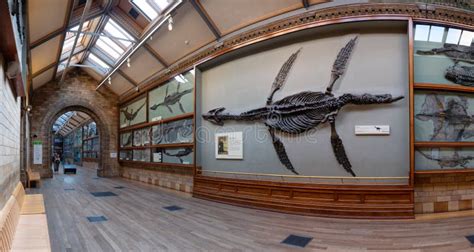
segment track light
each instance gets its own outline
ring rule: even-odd
[[[135,88],[136,93],[137,92],[139,92],[139,87],[137,85]]]
[[[130,58],[127,58],[127,67],[130,68],[131,67]]]
[[[151,42],[153,39],[153,37],[151,35],[149,39]]]
[[[171,16],[170,16],[168,20],[168,30],[171,31],[172,31],[173,27],[173,20]]]
[[[108,80],[108,84],[111,85],[112,84],[111,80],[111,77],[109,77]]]

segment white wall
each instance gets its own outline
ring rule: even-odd
[[[21,103],[20,98],[15,98],[8,82],[3,68],[0,67],[0,209],[2,208],[10,196],[20,177],[20,125]],[[0,54],[0,66],[3,65],[3,58]]]

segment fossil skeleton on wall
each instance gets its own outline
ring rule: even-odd
[[[124,115],[124,123],[128,123],[128,125],[135,119],[140,111],[145,105],[146,103],[144,102],[141,106],[136,109],[136,111],[135,112],[132,108],[129,112],[129,108],[127,106],[126,108],[121,110],[121,111]]]
[[[348,104],[353,104],[358,105],[391,103],[403,99],[403,95],[394,98],[389,94],[376,95],[370,94],[357,95],[348,93],[336,98],[332,93],[333,84],[342,76],[345,71],[347,63],[355,45],[357,36],[348,42],[339,52],[333,65],[330,81],[325,93],[321,92],[306,91],[288,96],[278,101],[273,102],[273,97],[276,92],[281,89],[287,78],[288,73],[295,61],[300,51],[293,53],[281,68],[273,83],[270,94],[267,99],[266,106],[238,114],[221,113],[226,109],[222,107],[214,109],[203,115],[204,119],[218,125],[223,125],[225,121],[231,120],[242,121],[259,121],[264,123],[268,129],[277,155],[282,164],[291,172],[298,174],[288,156],[283,143],[276,135],[276,131],[294,134],[299,134],[310,130],[323,123],[329,123],[331,127],[331,142],[334,154],[339,164],[349,173],[356,177],[346,153],[343,143],[336,130],[335,120],[341,108]]]
[[[464,168],[468,168],[466,165],[472,160],[474,160],[474,156],[460,156],[457,150],[455,150],[452,156],[437,157],[433,157],[432,155],[424,153],[423,151],[419,150],[417,150],[422,156],[430,160],[436,161],[440,167],[441,168],[450,167],[448,168],[453,168],[459,166],[463,167]]]
[[[160,103],[155,104],[149,108],[152,110],[156,110],[158,107],[163,106],[167,107],[170,113],[174,113],[171,107],[171,105],[178,104],[180,109],[182,113],[186,113],[183,106],[180,101],[183,96],[192,92],[193,88],[181,91],[180,90],[181,83],[178,83],[176,92],[169,94],[169,86],[171,85],[167,85],[166,88],[164,100]]]
[[[415,118],[422,121],[431,121],[433,124],[433,131],[430,141],[459,141],[463,139],[472,137],[474,133],[466,129],[474,122],[474,118],[468,114],[469,105],[466,96],[461,96],[454,98],[449,98],[446,102],[443,95],[433,94],[427,94],[421,108],[420,112],[415,115]]]
[[[179,151],[175,153],[170,153],[165,150],[164,149],[163,153],[168,156],[172,156],[178,158],[183,165],[184,162],[183,157],[187,156],[193,152],[192,148],[186,148],[184,149]]]
[[[184,142],[188,142],[187,139],[190,138],[193,132],[193,122],[190,118],[185,120],[177,121],[165,124],[162,124],[155,127],[152,134],[153,140],[153,144],[159,144],[163,142],[169,143]]]
[[[466,86],[474,86],[474,66],[462,66],[456,63],[456,64],[447,68],[445,77],[455,83]]]
[[[452,44],[445,43],[442,48],[434,48],[430,50],[425,51],[423,50],[417,50],[416,54],[423,55],[444,55],[448,57],[454,61],[457,62],[464,61],[462,62],[474,63],[474,42],[470,44],[472,45],[471,46],[467,46]]]

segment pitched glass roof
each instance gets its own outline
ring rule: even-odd
[[[174,0],[131,0],[131,3],[137,7],[148,19],[153,20],[156,18],[174,2]]]
[[[54,133],[57,133],[64,125],[74,114],[76,112],[72,111],[70,111],[65,113],[59,117],[58,118],[53,125],[53,129]]]

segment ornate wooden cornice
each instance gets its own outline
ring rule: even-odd
[[[272,38],[293,32],[320,26],[338,23],[375,20],[407,20],[411,18],[415,21],[420,21],[440,23],[455,26],[472,28],[474,24],[474,12],[446,6],[426,4],[386,3],[370,3],[368,4],[359,4],[345,5],[323,9],[313,10],[300,14],[279,20],[223,40],[193,54],[173,65],[166,71],[158,75],[151,81],[140,87],[140,92],[128,92],[122,95],[120,101],[122,103],[142,94],[148,90],[157,86],[178,74],[188,70],[197,65],[236,49]]]

